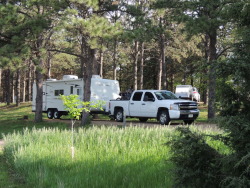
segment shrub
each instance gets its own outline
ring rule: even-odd
[[[219,126],[224,129],[227,135],[224,137],[223,142],[230,147],[232,151],[230,155],[225,156],[223,159],[223,171],[226,176],[223,182],[223,186],[228,187],[250,187],[250,142],[249,138],[250,132],[250,120],[245,116],[236,116],[232,117],[225,117],[219,122]]]
[[[166,144],[171,146],[171,156],[170,160],[175,164],[175,168],[174,172],[175,180],[176,187],[194,187],[192,188],[199,187],[218,187],[222,177],[220,170],[221,166],[219,162],[222,156],[214,149],[207,144],[203,136],[197,133],[193,132],[188,128],[177,128],[177,136],[171,141]]]

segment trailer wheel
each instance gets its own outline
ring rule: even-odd
[[[115,118],[117,122],[122,122],[123,120],[123,109],[117,109],[115,112]]]
[[[56,109],[53,114],[54,119],[60,119],[61,116],[59,111]]]
[[[54,113],[53,109],[49,109],[47,112],[47,116],[49,119],[53,119],[53,115]]]
[[[159,112],[159,121],[161,125],[168,125],[170,121],[169,114],[167,110],[163,110]]]

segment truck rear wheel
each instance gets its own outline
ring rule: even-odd
[[[123,109],[117,109],[115,113],[115,118],[117,122],[122,122],[123,120]]]
[[[54,118],[53,117],[54,111],[51,109],[50,108],[47,112],[47,117],[50,119]]]
[[[168,111],[167,110],[163,110],[159,112],[159,121],[161,125],[165,125],[169,124],[170,120]]]

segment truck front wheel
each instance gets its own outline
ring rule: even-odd
[[[165,125],[169,124],[170,120],[168,111],[167,110],[163,110],[159,112],[159,121],[161,125]]]
[[[115,118],[117,122],[122,122],[123,120],[123,110],[121,109],[117,109],[115,113]]]

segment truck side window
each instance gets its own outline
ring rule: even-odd
[[[135,93],[134,94],[132,100],[135,101],[141,101],[141,99],[143,92],[137,92]]]
[[[155,99],[152,93],[150,92],[146,92],[144,96],[144,99],[142,100],[147,101],[154,101]]]

